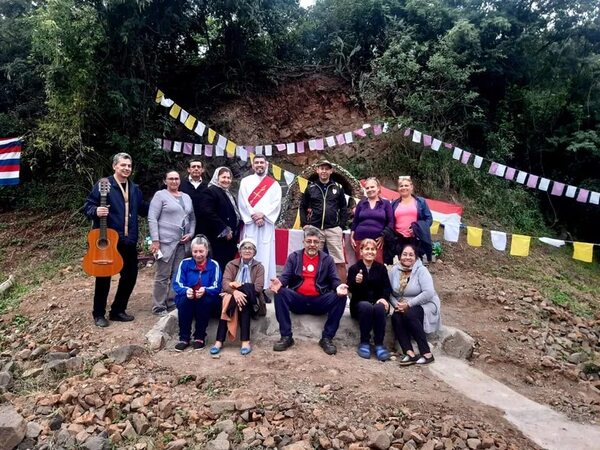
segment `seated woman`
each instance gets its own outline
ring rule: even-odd
[[[264,266],[254,258],[257,252],[256,243],[252,238],[245,238],[240,242],[239,249],[241,257],[233,260],[228,263],[225,269],[222,282],[223,298],[221,317],[217,331],[216,342],[210,350],[210,354],[219,354],[227,335],[231,341],[236,339],[238,322],[239,320],[241,345],[240,353],[245,356],[251,352],[252,348],[250,342],[250,324],[251,316],[256,317],[260,309],[265,307],[264,301],[261,297],[264,285]]]
[[[221,287],[219,283],[221,275],[219,265],[208,257],[210,249],[209,243],[206,237],[198,234],[191,242],[192,257],[183,259],[180,264],[173,285],[176,295],[175,302],[178,310],[179,326],[179,341],[175,346],[175,350],[184,351],[191,343],[192,349],[200,349],[205,347],[206,330],[210,316],[218,317],[221,310]],[[195,324],[194,340],[191,342],[191,328],[193,320]]]
[[[360,248],[362,259],[348,269],[348,285],[349,291],[352,295],[350,306],[351,317],[359,320],[360,328],[360,341],[357,352],[360,357],[369,359],[371,355],[370,341],[372,330],[374,335],[375,353],[378,361],[387,361],[390,357],[390,352],[383,346],[386,323],[386,317],[390,307],[387,299],[390,297],[391,287],[386,267],[375,260],[377,251],[377,242],[372,239],[363,239]]]
[[[391,205],[388,201],[380,197],[381,189],[380,183],[376,177],[369,177],[365,182],[364,188],[366,193],[366,198],[362,199],[356,206],[351,228],[351,244],[355,251],[357,260],[361,258],[361,241],[364,239],[372,239],[376,241],[377,247],[376,261],[383,264],[383,237],[385,228],[393,229],[393,215]]]
[[[395,336],[399,343],[405,356],[401,360],[400,365],[427,364],[433,362],[434,358],[427,341],[426,334],[436,332],[441,327],[440,306],[440,300],[434,288],[432,277],[428,270],[417,257],[415,245],[407,244],[402,250],[399,264],[394,265],[389,275],[392,291],[390,301],[394,309],[392,321]],[[420,354],[415,354],[411,342],[413,337],[417,344]]]
[[[385,244],[384,249],[384,264],[392,264],[394,256],[399,255],[404,244],[416,244],[417,256],[427,255],[428,260],[431,260],[432,244],[430,230],[433,220],[431,212],[424,198],[413,195],[414,186],[409,176],[399,176],[398,181],[398,190],[400,197],[392,202],[393,220],[393,226],[384,231]]]

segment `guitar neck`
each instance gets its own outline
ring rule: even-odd
[[[106,240],[107,238],[107,216],[102,216],[104,217],[100,217],[99,224],[100,235],[100,239]],[[106,207],[107,203],[107,194],[101,194],[100,199],[100,206],[102,207]]]

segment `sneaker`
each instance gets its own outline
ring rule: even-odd
[[[195,350],[203,349],[205,346],[205,342],[202,340],[196,340],[198,339],[194,340],[191,343],[192,348]]]
[[[168,311],[165,309],[161,310],[159,310],[152,313],[156,316],[163,317],[167,315],[168,315]]]
[[[287,336],[283,337],[283,335],[280,340],[276,342],[273,346],[273,350],[276,351],[284,351],[286,350],[294,344],[294,340],[292,336]]]
[[[326,354],[330,355],[334,355],[337,353],[337,349],[335,345],[336,344],[333,344],[332,340],[328,338],[322,338],[319,342],[319,344]]]
[[[128,322],[134,320],[134,316],[126,313],[127,312],[123,312],[113,313],[111,312],[109,315],[109,319],[112,321]]]
[[[189,345],[189,342],[181,341],[175,345],[175,350],[179,352],[183,352]]]
[[[97,316],[99,317],[94,317],[94,322],[97,327],[107,327],[109,326],[109,322],[106,320],[104,316]]]

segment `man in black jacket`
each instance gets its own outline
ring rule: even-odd
[[[323,231],[324,239],[328,252],[335,262],[340,280],[346,280],[346,270],[343,246],[343,229],[346,225],[348,217],[348,209],[344,191],[341,185],[330,178],[334,170],[332,164],[326,160],[322,160],[316,170],[319,180],[309,184],[305,191],[300,204],[300,217],[302,226],[311,225]]]
[[[191,197],[196,221],[195,235],[202,234],[206,234],[200,206],[200,201],[203,192],[208,186],[208,182],[203,179],[204,168],[201,160],[197,159],[191,159],[187,170],[188,174],[187,178],[182,180],[180,187],[181,191],[187,194]]]
[[[281,339],[274,344],[273,351],[284,351],[294,344],[290,311],[299,314],[328,315],[319,344],[327,354],[333,355],[338,351],[332,341],[336,333],[347,302],[348,286],[340,282],[332,257],[320,250],[321,233],[316,227],[306,226],[304,230],[304,249],[293,252],[289,255],[280,277],[271,279],[270,289],[275,293],[275,310],[280,329]]]

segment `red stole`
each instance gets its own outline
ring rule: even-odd
[[[250,194],[248,199],[250,206],[254,207],[263,197],[271,186],[275,181],[274,179],[266,175]]]

